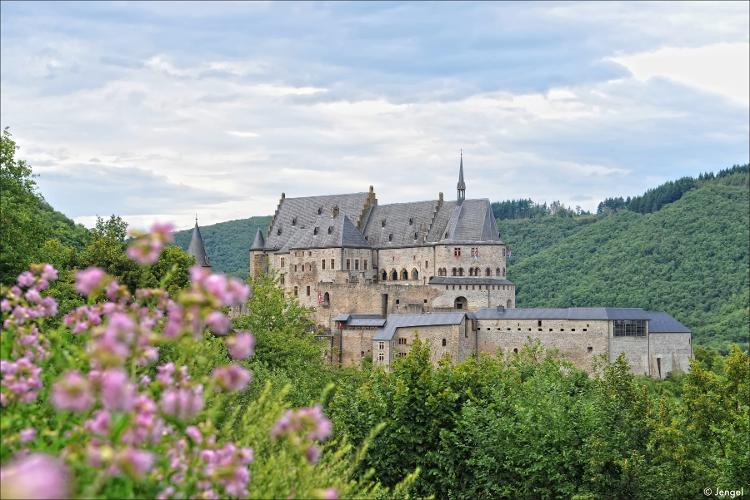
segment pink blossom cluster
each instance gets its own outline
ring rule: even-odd
[[[154,223],[148,233],[130,232],[134,239],[130,242],[127,253],[130,258],[141,264],[152,264],[156,262],[165,244],[173,241],[173,237],[172,232],[174,228],[173,224]]]
[[[306,459],[309,463],[314,464],[318,462],[321,454],[321,449],[312,442],[317,441],[323,442],[331,435],[332,425],[330,421],[323,413],[320,404],[316,406],[286,411],[275,424],[271,432],[272,437],[277,438],[285,436],[294,444],[303,448]]]
[[[57,459],[43,453],[32,453],[15,459],[0,469],[0,498],[15,499],[33,498],[44,499],[62,499],[69,498],[69,472],[66,466]]]
[[[211,435],[205,438],[197,427],[191,426],[185,429],[190,441],[182,438],[169,450],[168,457],[173,471],[168,479],[172,485],[161,492],[157,498],[161,499],[176,498],[184,498],[189,479],[195,481],[199,491],[196,497],[207,499],[219,499],[227,496],[245,498],[249,495],[248,488],[250,477],[249,465],[253,460],[253,449],[246,447],[238,447],[230,442],[221,446],[216,443],[215,437]]]
[[[0,406],[4,407],[14,403],[31,403],[35,401],[42,386],[41,369],[37,364],[49,357],[49,343],[41,334],[35,323],[43,319],[57,315],[57,303],[52,297],[42,297],[40,292],[49,287],[49,282],[57,279],[58,273],[50,264],[32,265],[30,271],[23,272],[18,276],[16,284],[6,291],[0,303],[0,311],[3,315],[3,334],[12,335],[11,359],[0,359]]]
[[[163,413],[184,422],[190,422],[204,407],[203,391],[203,385],[192,383],[186,366],[182,366],[177,370],[172,362],[157,367],[158,374],[156,380],[163,388],[159,405]]]

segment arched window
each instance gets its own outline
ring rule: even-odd
[[[321,207],[319,207],[317,211],[318,216],[319,215],[322,214],[323,208]]]
[[[460,276],[464,276],[464,270],[461,266],[458,270],[458,275]]]
[[[387,279],[387,271],[383,270],[381,274],[381,277],[382,281],[386,281]]]
[[[330,305],[330,297],[329,292],[325,292],[323,298],[323,305],[326,306]]]
[[[512,308],[512,302],[509,298],[507,301],[507,307],[508,309]]]
[[[505,277],[506,275],[506,270],[504,266],[502,269],[502,276]]]
[[[296,285],[293,290],[294,290],[294,297],[298,297],[298,288]]]
[[[457,270],[454,266],[454,268],[452,268],[452,276],[456,276],[457,274]]]
[[[505,257],[506,255],[506,250],[504,247],[502,250],[502,256]]]
[[[491,270],[488,266],[485,271],[485,275],[487,276],[491,276]]]
[[[469,268],[469,276],[473,276],[474,274],[474,270],[473,268]]]
[[[501,270],[498,266],[498,268],[496,268],[496,276],[501,276]]]
[[[394,281],[398,280],[398,274],[396,270],[394,269],[393,269],[390,274],[390,277],[392,281]]]
[[[388,240],[390,243],[393,239],[393,234],[391,234],[393,233],[389,234],[388,239]]]
[[[418,278],[418,272],[416,268],[415,267],[412,271],[411,275],[411,279],[413,280],[417,280]]]
[[[408,273],[406,269],[402,269],[401,274],[401,279],[404,280],[408,280],[409,278]]]
[[[455,299],[454,304],[454,308],[458,310],[463,310],[467,309],[468,303],[466,298],[462,296],[460,296]]]

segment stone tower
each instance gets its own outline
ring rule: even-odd
[[[265,245],[265,240],[263,236],[262,231],[258,229],[250,249],[250,263],[251,267],[250,272],[251,277],[256,278],[267,272],[267,256],[264,251]]]
[[[457,186],[457,203],[462,204],[465,199],[465,195],[466,185],[464,179],[463,164],[462,153],[462,149],[461,152],[460,165],[459,172],[459,176]]]
[[[211,266],[208,258],[198,224],[197,217],[196,219],[187,253],[195,258],[195,265],[211,270]]]

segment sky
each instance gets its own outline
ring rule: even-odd
[[[33,166],[41,193],[57,209],[89,227],[98,216],[119,215],[136,228],[159,220],[189,228],[197,213],[201,225],[274,213],[282,191],[289,197],[367,191],[372,184],[380,203],[436,199],[439,191],[454,200],[461,148],[469,198],[554,200],[593,211],[604,197],[636,195],[667,180],[747,163],[750,155],[749,2],[641,2],[319,3],[283,2],[48,3],[3,1],[0,5],[0,126],[8,127],[21,148],[17,154]]]

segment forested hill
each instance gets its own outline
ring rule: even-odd
[[[572,217],[548,217],[499,221],[500,232],[513,251],[508,267],[510,279],[517,284],[517,306],[523,307],[616,306],[665,310],[693,329],[696,343],[725,348],[731,342],[741,343],[747,349],[749,292],[748,265],[749,217],[748,174],[746,170],[705,182],[653,213],[641,214],[628,210],[610,211],[607,215]]]
[[[271,216],[259,216],[246,219],[234,220],[200,227],[201,234],[204,240],[205,247],[211,263],[215,270],[243,278],[247,278],[249,265],[249,249],[257,229],[266,230],[271,220]],[[175,232],[175,242],[186,251],[190,241],[192,230]]]

